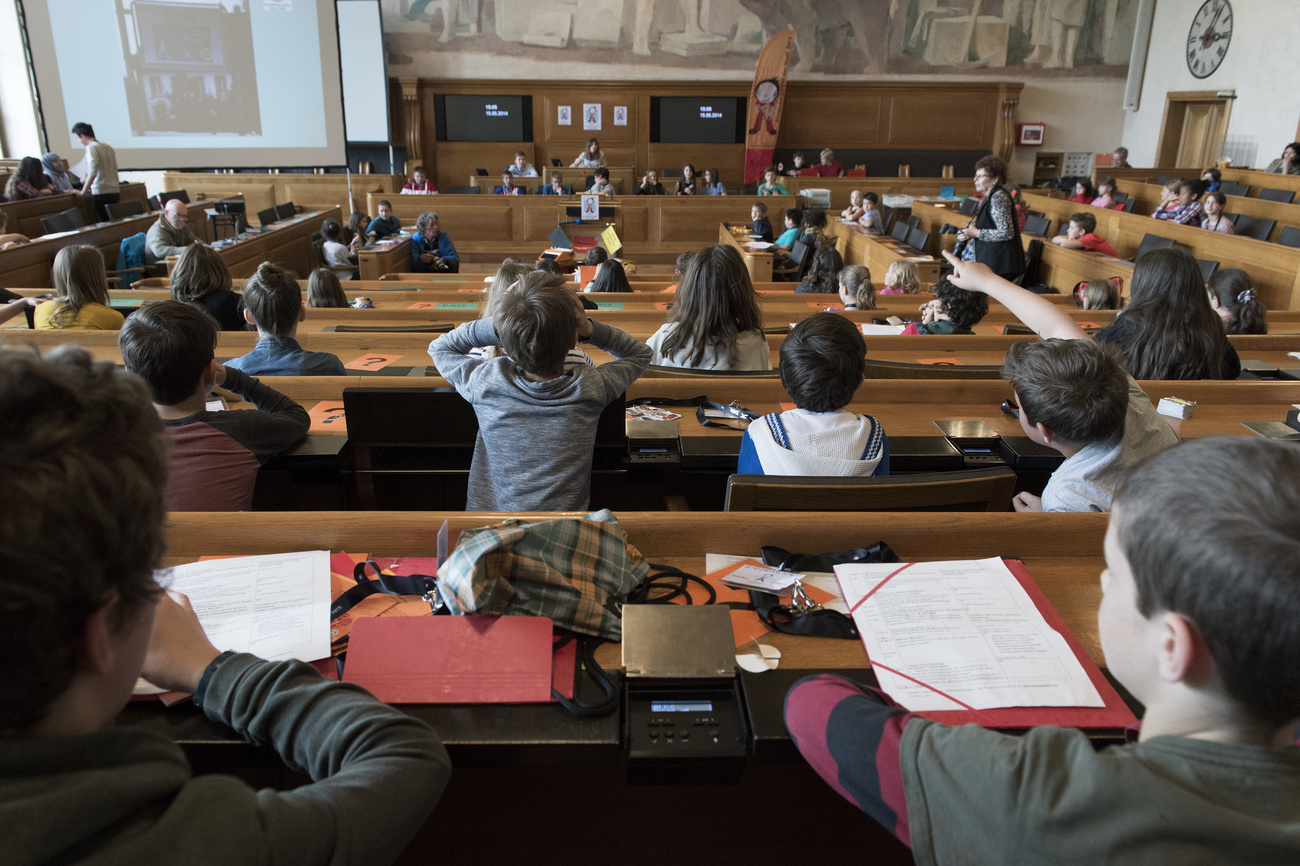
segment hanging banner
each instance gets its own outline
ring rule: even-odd
[[[749,100],[744,183],[749,184],[761,180],[765,171],[772,163],[785,93],[791,54],[794,46],[795,30],[786,30],[776,34],[768,41],[759,58]]]

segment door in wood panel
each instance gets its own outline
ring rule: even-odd
[[[1231,110],[1232,98],[1219,97],[1213,92],[1172,92],[1167,94],[1165,111],[1157,147],[1156,168],[1198,168],[1213,164],[1221,155]]]

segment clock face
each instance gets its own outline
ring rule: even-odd
[[[1198,79],[1206,78],[1218,69],[1228,51],[1233,29],[1233,14],[1229,0],[1206,0],[1197,13],[1190,27],[1186,51],[1186,58],[1189,71]]]

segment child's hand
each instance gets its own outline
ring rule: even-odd
[[[920,308],[922,315],[922,324],[928,324],[932,323],[938,319],[940,310],[939,301],[935,299],[928,302]]]
[[[175,691],[194,692],[207,665],[219,655],[219,651],[208,639],[187,597],[171,590],[164,593],[157,606],[150,643],[141,673],[149,682],[161,688]]]
[[[226,368],[218,362],[214,362],[215,380],[215,386],[224,386],[226,375]]]
[[[1020,492],[1011,501],[1016,512],[1043,512],[1041,497],[1025,492]]]
[[[982,292],[987,293],[988,282],[998,279],[989,267],[980,263],[960,260],[944,249],[943,256],[955,269],[949,280],[953,285],[965,290]]]
[[[581,300],[575,292],[573,299],[575,309],[576,323],[576,335],[579,340],[586,340],[591,336],[594,326],[582,304]]]

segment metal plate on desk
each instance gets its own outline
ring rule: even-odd
[[[1300,433],[1283,422],[1242,422],[1245,427],[1266,438],[1278,440],[1300,441]]]
[[[1000,436],[993,428],[983,421],[975,420],[947,420],[933,422],[945,436],[951,439],[996,439]]]
[[[729,608],[719,605],[625,605],[622,611],[622,660],[628,679],[666,679],[671,680],[732,679],[735,671],[735,648]]]

